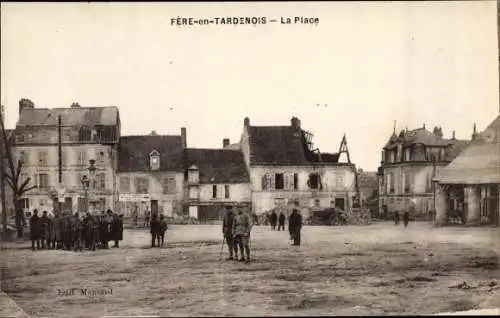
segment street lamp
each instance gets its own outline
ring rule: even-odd
[[[87,169],[89,173],[89,176],[90,178],[88,182],[88,188],[90,188],[91,183],[92,185],[92,187],[95,188],[95,172],[97,169],[95,166],[95,161],[94,159],[90,159],[89,162],[90,166]],[[88,193],[87,195],[87,203],[88,201]],[[87,204],[87,211],[88,209],[88,202]]]
[[[81,178],[81,182],[84,190],[85,212],[88,212],[88,190],[90,183],[90,181],[86,175],[85,175]]]

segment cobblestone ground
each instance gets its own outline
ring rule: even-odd
[[[0,317],[24,316],[85,317],[128,315],[178,316],[241,315],[285,315],[289,316],[322,315],[426,314],[484,308],[499,307],[499,277],[498,262],[500,238],[499,228],[470,228],[454,227],[435,229],[427,223],[413,223],[406,229],[387,223],[379,223],[368,226],[329,227],[306,226],[303,230],[303,246],[289,247],[288,232],[274,232],[263,226],[255,227],[252,234],[253,263],[248,264],[220,261],[221,243],[221,226],[172,225],[167,234],[168,246],[161,249],[151,249],[147,229],[126,230],[121,248],[91,252],[45,251],[31,252],[28,242],[4,244],[0,257],[1,272]],[[91,290],[107,290],[106,294],[92,294]],[[61,294],[72,288],[76,289],[73,295]],[[87,289],[87,295],[81,293],[81,289]]]

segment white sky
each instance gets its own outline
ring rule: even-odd
[[[18,115],[19,98],[29,98],[39,107],[66,107],[75,101],[84,106],[117,105],[120,109],[123,134],[145,134],[154,129],[161,134],[180,134],[180,127],[187,127],[188,147],[220,147],[225,136],[235,143],[239,140],[245,115],[249,117],[252,125],[289,125],[291,116],[299,116],[304,128],[313,131],[315,144],[324,152],[337,152],[342,135],[346,133],[352,160],[364,170],[375,170],[379,164],[381,148],[391,134],[394,119],[399,129],[409,128],[441,126],[446,137],[455,129],[457,138],[470,138],[474,120],[480,131],[499,114],[498,45],[495,1],[445,2],[363,2],[207,3],[113,3],[71,4],[1,3],[1,103],[6,106],[6,125],[14,128]],[[176,27],[170,25],[170,19],[177,16],[188,17],[265,16],[269,19],[298,15],[319,17],[318,26],[269,24],[261,25]]]

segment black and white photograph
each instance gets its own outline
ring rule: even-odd
[[[499,2],[492,0],[469,1],[355,1],[72,2],[1,2],[0,21],[1,116],[0,121],[0,317],[122,317],[325,316],[500,315],[500,159]]]

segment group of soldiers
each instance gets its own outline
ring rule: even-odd
[[[224,241],[227,245],[229,252],[229,256],[226,260],[237,260],[243,262],[250,262],[250,236],[253,224],[250,216],[242,210],[238,209],[236,216],[230,208],[224,216],[222,232],[223,233]],[[302,217],[298,211],[299,210],[294,209],[289,218],[289,231],[291,240],[293,240],[293,245],[299,246],[301,242]],[[285,216],[282,212],[279,218],[279,225],[278,230],[282,227],[284,231]],[[273,230],[275,229],[276,223],[271,222]],[[239,254],[241,258],[237,258]],[[271,215],[271,221],[273,220]]]
[[[123,215],[119,215],[108,209],[105,214],[103,210],[100,215],[93,215],[88,212],[82,217],[77,213],[73,214],[65,213],[60,214],[56,212],[55,216],[48,215],[47,211],[43,211],[43,215],[40,218],[35,208],[33,215],[30,219],[30,236],[33,251],[43,249],[57,249],[79,251],[86,249],[94,251],[96,248],[105,249],[109,249],[109,241],[114,241],[114,247],[119,247],[119,241],[123,240]]]

